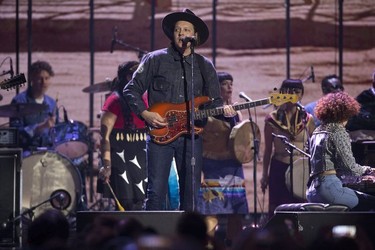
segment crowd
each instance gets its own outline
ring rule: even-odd
[[[213,234],[209,218],[197,212],[186,212],[181,214],[174,225],[170,225],[169,232],[160,233],[157,224],[151,225],[131,215],[121,217],[113,216],[109,214],[96,216],[93,220],[84,225],[79,233],[71,229],[67,219],[61,211],[50,209],[41,214],[29,225],[22,249],[30,250],[139,250],[155,249],[160,250],[245,250],[273,249],[292,250],[327,249],[374,250],[372,240],[364,229],[363,225],[356,225],[355,237],[351,234],[341,234],[331,226],[325,226],[317,229],[311,236],[302,233],[294,227],[290,226],[287,222],[262,228],[248,226],[236,234],[230,246],[223,239],[221,234],[215,229]]]

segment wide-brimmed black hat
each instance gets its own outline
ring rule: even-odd
[[[200,45],[204,43],[208,39],[209,35],[209,31],[207,26],[204,21],[195,15],[192,11],[188,9],[185,9],[181,12],[177,12],[171,13],[164,17],[162,21],[162,27],[164,32],[168,38],[172,41],[173,41],[173,37],[175,25],[177,21],[186,21],[192,23],[195,29],[195,30],[198,34],[198,38],[197,45]]]

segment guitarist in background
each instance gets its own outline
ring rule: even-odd
[[[11,103],[14,104],[19,103],[23,104],[32,103],[42,104],[48,106],[48,108],[35,114],[28,115],[21,117],[16,117],[10,118],[10,126],[18,128],[20,136],[20,145],[25,151],[23,156],[27,156],[28,151],[36,150],[39,147],[44,147],[48,148],[52,147],[52,141],[49,132],[51,128],[55,126],[55,113],[57,104],[55,100],[46,94],[52,82],[52,77],[54,76],[54,72],[50,64],[45,61],[36,61],[30,65],[30,84],[26,91],[21,92],[12,99]]]
[[[169,47],[152,52],[144,56],[139,67],[128,84],[124,88],[124,96],[133,112],[145,120],[149,128],[167,128],[168,124],[167,120],[158,113],[147,110],[142,98],[143,93],[148,91],[148,102],[150,106],[160,103],[182,104],[186,102],[186,111],[190,111],[188,104],[191,99],[192,65],[193,69],[194,97],[207,96],[212,100],[210,107],[218,107],[223,104],[220,94],[219,84],[216,71],[211,61],[201,55],[193,53],[193,45],[199,46],[208,39],[209,33],[207,25],[188,8],[180,12],[169,13],[162,21],[162,29],[171,42]],[[180,195],[180,209],[187,211],[194,210],[193,199],[197,200],[200,185],[202,165],[202,138],[197,134],[194,139],[194,153],[195,162],[192,162],[192,146],[191,135],[187,133],[182,135],[170,142],[162,144],[155,142],[152,137],[147,139],[147,160],[148,184],[145,207],[146,210],[163,210],[166,198],[171,162],[174,156],[179,177]],[[225,105],[224,110],[226,116],[233,116],[237,114],[231,106]],[[184,125],[189,127],[189,114]],[[194,190],[195,197],[193,197],[193,177],[195,181]],[[194,167],[194,178],[192,174],[192,167]]]

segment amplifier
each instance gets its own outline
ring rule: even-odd
[[[0,184],[1,182],[0,195],[1,199],[0,206],[0,221],[1,225],[0,230],[0,249],[12,249],[9,247],[17,247],[21,245],[22,237],[21,228],[21,220],[15,218],[19,218],[21,210],[21,176],[22,154],[22,149],[18,148],[0,148]]]
[[[0,128],[0,147],[18,147],[18,129],[16,128]]]

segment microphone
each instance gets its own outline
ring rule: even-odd
[[[248,102],[252,102],[252,99],[245,94],[244,92],[240,92],[239,95],[239,97],[244,99]]]
[[[60,207],[63,207],[64,202],[65,198],[65,194],[62,192],[58,195],[57,199],[59,203]]]
[[[181,38],[181,41],[186,44],[189,42],[192,44],[195,44],[197,40],[195,36],[190,36],[192,37],[188,36],[185,36],[187,37]]]
[[[314,69],[312,65],[311,66],[310,70],[311,68],[311,79],[314,84],[315,82],[315,78]]]
[[[299,102],[297,102],[296,104],[298,111],[299,109],[302,113],[302,118],[304,123],[308,122],[307,121],[306,119],[307,117],[307,113],[304,106]]]
[[[303,105],[299,102],[296,103],[297,109],[299,109],[301,111],[305,111],[305,109]]]
[[[66,109],[65,108],[64,106],[63,108],[64,118],[64,122],[67,123],[69,121]]]
[[[279,134],[272,133],[273,136],[282,140],[289,140],[286,136],[282,135],[277,135]]]
[[[56,209],[62,210],[66,209],[70,206],[71,202],[71,197],[69,193],[65,190],[61,189],[57,190],[55,190],[51,195],[49,200],[52,207]]]
[[[113,29],[113,33],[112,31],[113,35],[111,43],[110,52],[111,53],[113,53],[115,45],[116,45],[117,41],[117,28],[116,25]]]

